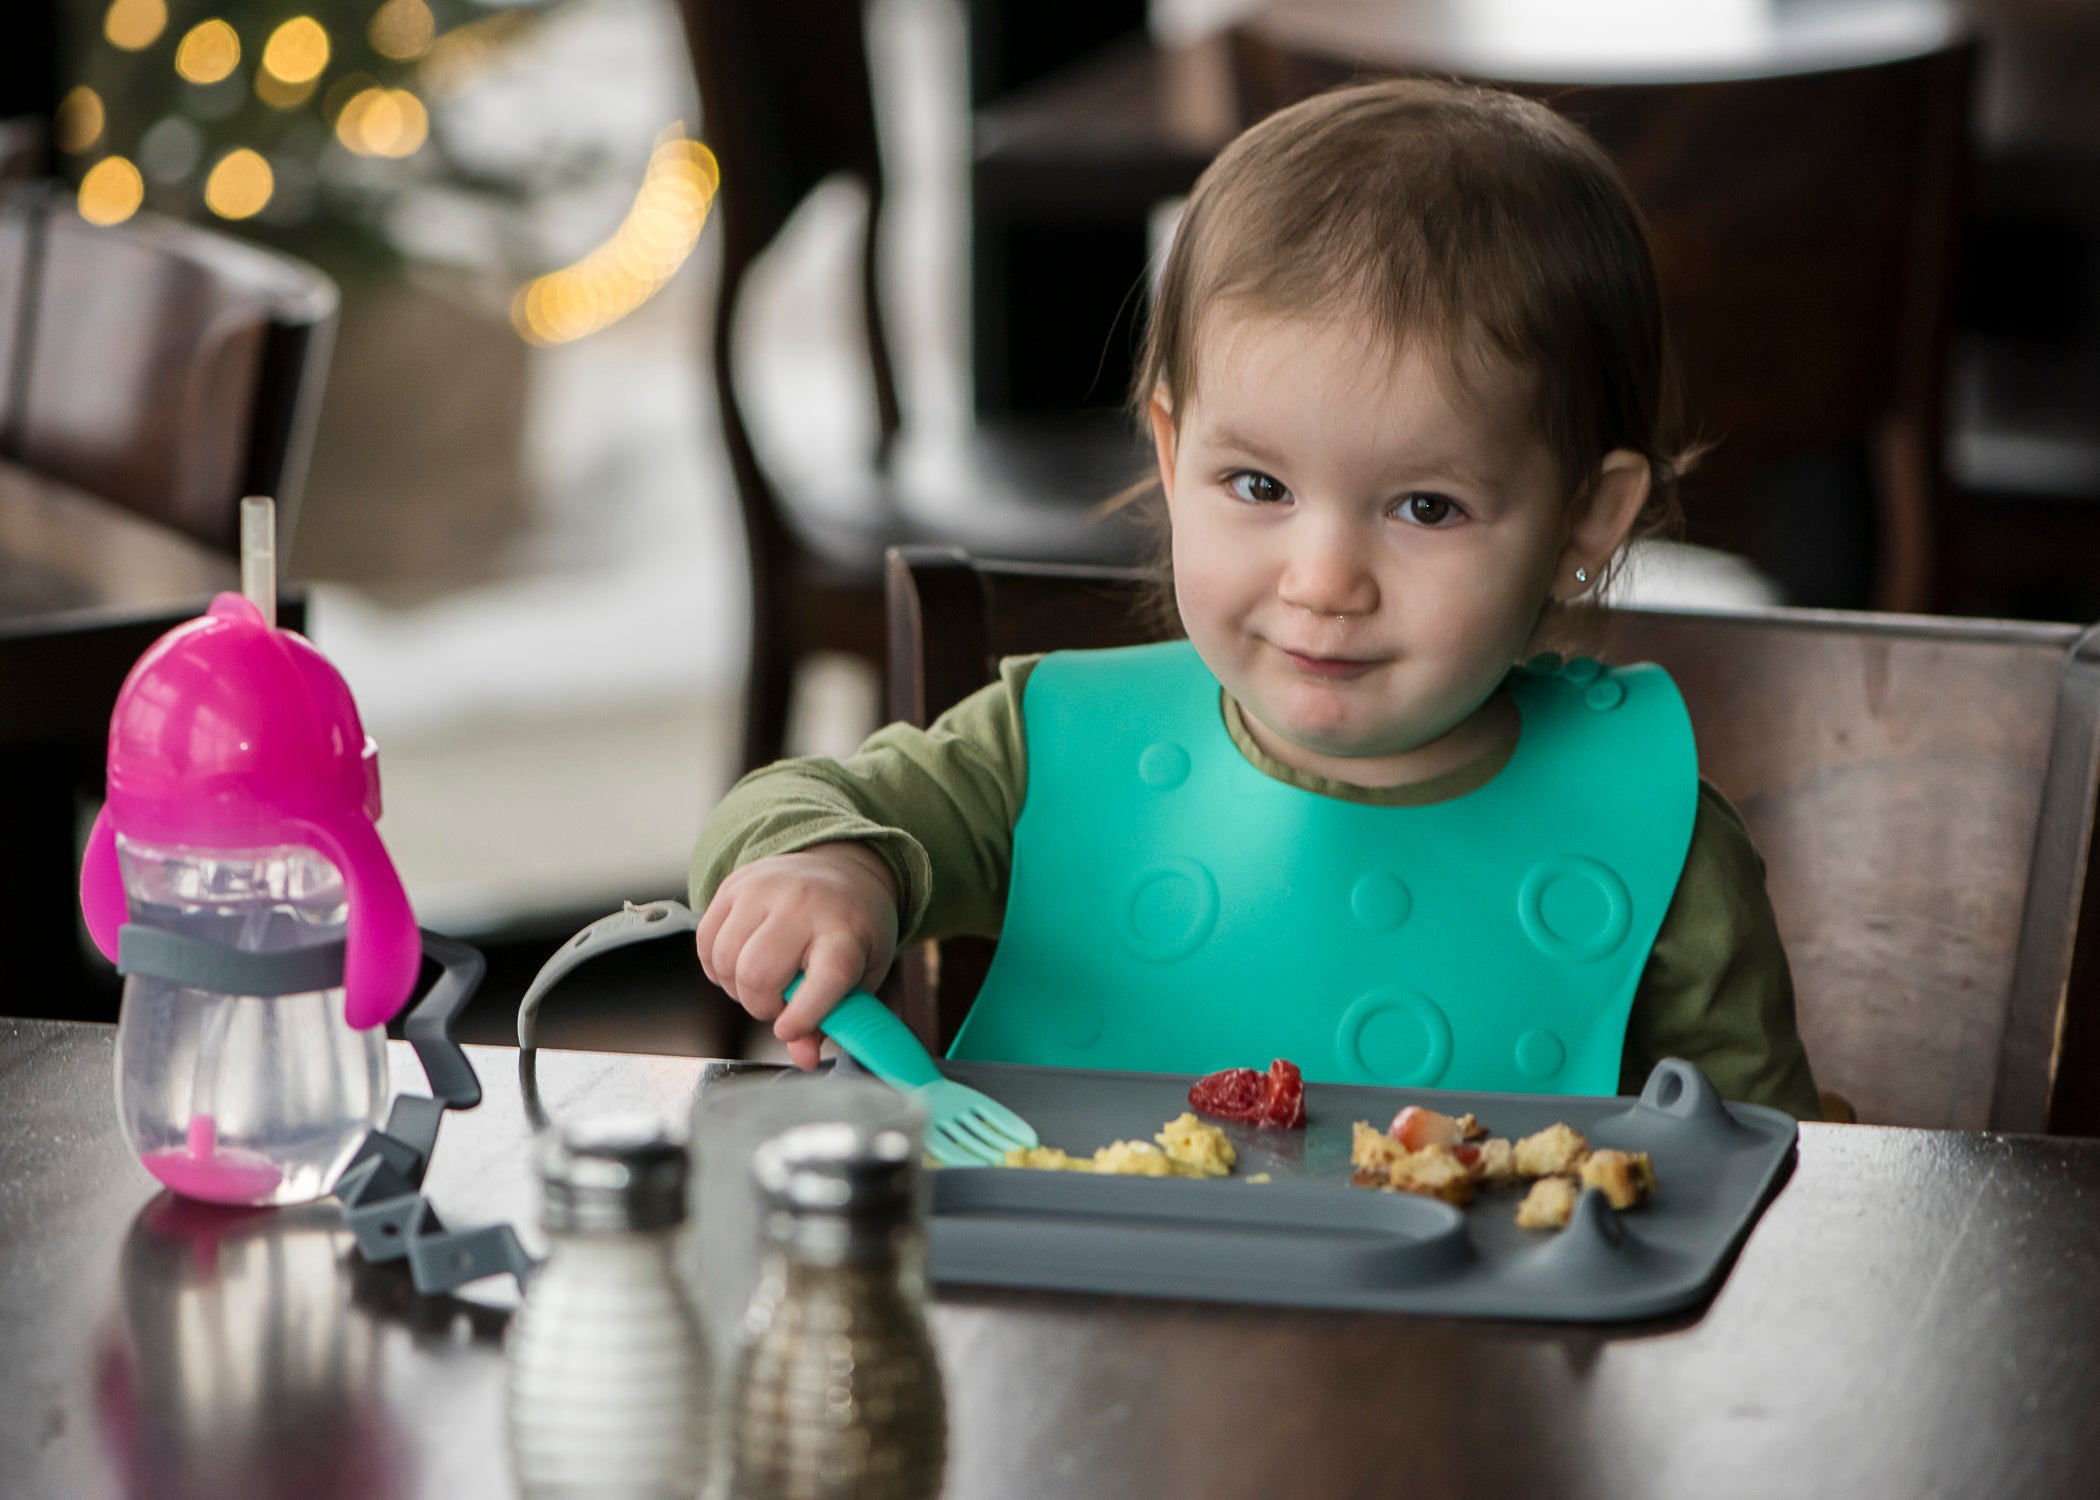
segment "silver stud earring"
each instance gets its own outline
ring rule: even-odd
[[[1578,566],[1575,571],[1575,581],[1579,584],[1587,584],[1589,577],[1586,568]]]

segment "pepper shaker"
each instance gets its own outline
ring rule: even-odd
[[[924,1309],[922,1222],[916,1149],[908,1132],[817,1122],[791,1129],[758,1149],[752,1167],[764,1207],[765,1260],[743,1328],[721,1490],[724,1500],[934,1500],[941,1488],[945,1458],[945,1407],[939,1371]]]

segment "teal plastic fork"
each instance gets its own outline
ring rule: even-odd
[[[943,1166],[1000,1165],[1009,1150],[1037,1146],[1040,1138],[1027,1121],[983,1092],[943,1077],[927,1051],[908,1027],[871,993],[856,988],[818,1024],[821,1030],[878,1078],[918,1098],[928,1110],[928,1153]]]

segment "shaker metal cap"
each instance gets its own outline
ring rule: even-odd
[[[856,1218],[892,1215],[909,1211],[916,1187],[916,1166],[911,1136],[895,1128],[872,1129],[845,1122],[820,1122],[793,1127],[759,1147],[753,1157],[753,1176],[760,1190],[773,1206],[795,1215],[822,1214]]]
[[[623,1116],[576,1122],[543,1132],[535,1149],[542,1188],[542,1226],[549,1231],[612,1233],[665,1228],[683,1221],[688,1158],[685,1147],[668,1135],[662,1124],[652,1118]]]

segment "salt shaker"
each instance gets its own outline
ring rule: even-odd
[[[508,1347],[507,1431],[514,1472],[526,1500],[691,1500],[705,1484],[709,1442],[711,1361],[700,1322],[674,1270],[673,1245],[685,1212],[686,1152],[651,1123],[623,1120],[574,1125],[544,1134],[537,1150],[543,1197],[542,1222],[551,1250],[509,1332]]]
[[[765,1261],[743,1330],[720,1489],[723,1500],[932,1500],[940,1492],[945,1456],[945,1410],[939,1371],[923,1307],[923,1251],[916,1152],[908,1132],[815,1122],[791,1129],[758,1149],[752,1167],[764,1204]]]

